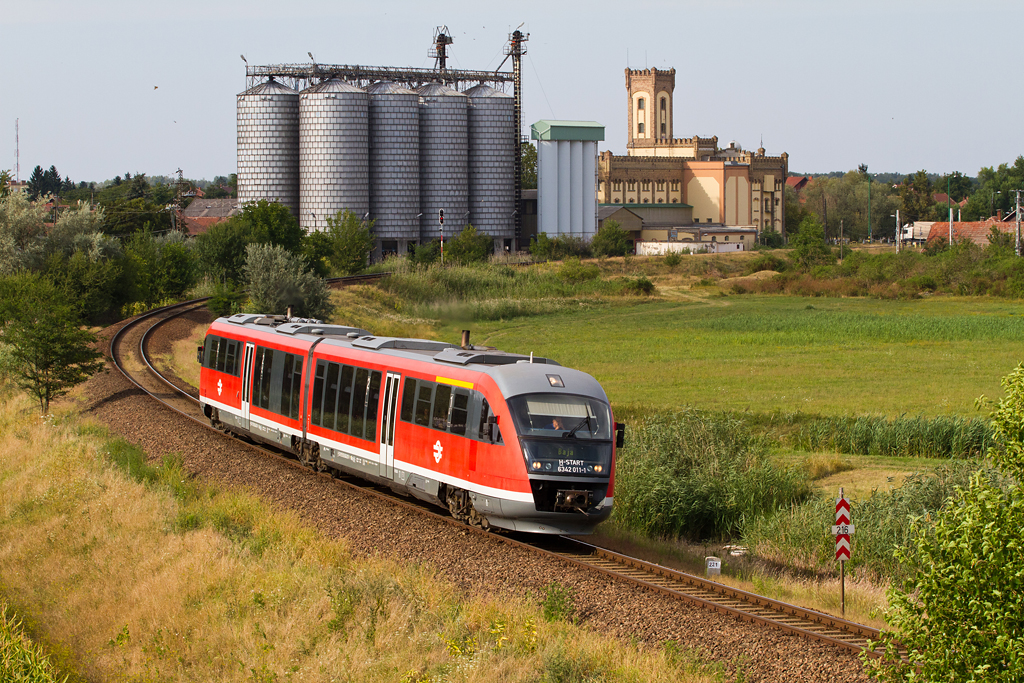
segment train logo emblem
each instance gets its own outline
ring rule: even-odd
[[[439,440],[434,444],[434,458],[436,463],[439,463],[442,457],[443,453],[443,448]]]
[[[218,379],[217,387],[218,395],[222,394],[223,385],[222,380]]]

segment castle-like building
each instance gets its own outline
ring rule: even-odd
[[[658,205],[691,211],[692,222],[773,230],[784,233],[784,191],[788,168],[788,154],[767,157],[763,147],[754,152],[744,150],[734,143],[719,149],[717,137],[675,138],[673,128],[675,68],[667,70],[649,69],[624,71],[628,96],[628,139],[626,156],[617,156],[608,151],[601,153],[598,165],[598,203],[606,205]]]

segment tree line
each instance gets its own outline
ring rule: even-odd
[[[877,239],[894,239],[896,234],[896,209],[900,211],[900,223],[923,221],[947,221],[952,207],[953,220],[980,221],[1001,212],[1007,214],[1014,209],[1017,189],[1024,189],[1024,156],[1019,156],[1014,163],[982,168],[975,179],[958,172],[936,176],[922,169],[895,182],[890,174],[870,174],[866,165],[840,175],[818,176],[799,194],[790,187],[786,188],[786,233],[791,236],[796,233],[801,222],[808,216],[813,216],[823,226],[827,239],[837,239],[842,231],[844,237],[852,240]],[[949,201],[935,201],[935,194],[948,194]]]

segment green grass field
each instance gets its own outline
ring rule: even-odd
[[[1024,359],[1024,306],[1010,301],[945,297],[910,301],[811,298],[778,296],[731,296],[675,300],[624,300],[546,316],[468,323],[443,323],[437,330],[439,338],[457,342],[460,328],[472,327],[474,343],[543,356],[594,375],[603,385],[613,404],[769,412],[798,412],[827,415],[979,415],[974,406],[979,395],[1000,396],[999,379]]]

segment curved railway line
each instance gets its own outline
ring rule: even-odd
[[[866,650],[868,641],[878,639],[880,633],[876,629],[828,615],[747,592],[699,577],[617,553],[568,537],[541,538],[495,534],[468,526],[451,518],[447,513],[401,497],[357,479],[335,475],[341,485],[357,489],[367,495],[377,497],[421,515],[428,515],[458,527],[465,533],[481,534],[499,542],[514,545],[611,578],[616,581],[629,583],[752,624],[778,629],[786,633],[857,652]],[[154,366],[147,353],[153,334],[163,325],[202,306],[205,300],[196,300],[151,311],[124,325],[110,340],[110,354],[116,367],[136,386],[164,406],[221,435],[202,414],[193,389],[165,376]],[[271,457],[314,476],[329,478],[332,474],[311,472],[297,460],[281,452],[256,445],[255,447]],[[128,343],[129,332],[146,325],[137,346]],[[349,283],[341,282],[331,286],[343,286]]]

